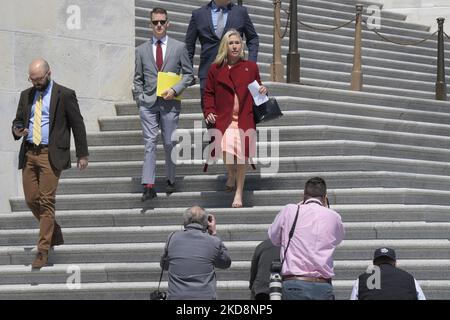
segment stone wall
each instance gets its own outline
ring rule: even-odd
[[[9,197],[22,194],[21,174],[17,169],[17,155],[20,143],[14,142],[9,130],[16,111],[19,93],[30,85],[27,81],[28,64],[34,57],[44,57],[51,66],[53,80],[76,91],[81,109],[88,131],[98,131],[97,118],[102,115],[115,115],[114,103],[131,100],[132,77],[134,68],[134,0],[48,0],[44,1],[24,0],[0,0],[1,15],[0,22],[0,104],[2,112],[0,119],[0,129],[4,136],[0,143],[2,158],[0,169],[0,213],[10,212]]]

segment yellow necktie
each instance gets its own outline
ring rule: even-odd
[[[38,146],[41,142],[42,137],[41,136],[41,128],[42,108],[42,95],[39,95],[39,96],[36,102],[34,114],[33,133],[33,143]]]

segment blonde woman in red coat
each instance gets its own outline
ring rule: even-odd
[[[232,207],[237,208],[242,207],[243,199],[243,191],[246,171],[251,158],[256,155],[256,128],[253,116],[253,98],[247,86],[255,80],[261,85],[259,71],[257,65],[251,61],[244,60],[244,54],[242,38],[236,30],[231,29],[223,36],[216,59],[209,69],[204,96],[204,116],[208,124],[214,125],[215,131],[219,139],[215,141],[215,152],[222,156],[228,172],[228,176],[225,187],[225,191],[230,192],[235,191]],[[267,94],[267,89],[262,85],[258,91],[262,94]]]

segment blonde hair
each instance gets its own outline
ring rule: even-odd
[[[239,38],[242,45],[241,47],[240,58],[242,59],[245,57],[243,40],[240,34],[237,30],[233,29],[231,29],[225,33],[221,40],[219,48],[218,53],[214,61],[215,64],[222,65],[228,63],[228,42],[230,37],[232,36],[236,36]]]

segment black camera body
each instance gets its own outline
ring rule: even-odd
[[[269,287],[269,294],[270,300],[282,300],[282,278],[280,274],[281,273],[282,265],[281,261],[278,259],[272,261],[270,271],[271,271]]]
[[[278,259],[276,259],[272,261],[271,266],[271,270],[270,268],[271,273],[281,273],[282,265],[280,260]]]
[[[150,296],[150,300],[166,300],[167,298],[167,296],[165,292],[157,290],[156,290],[152,292],[151,292]]]

